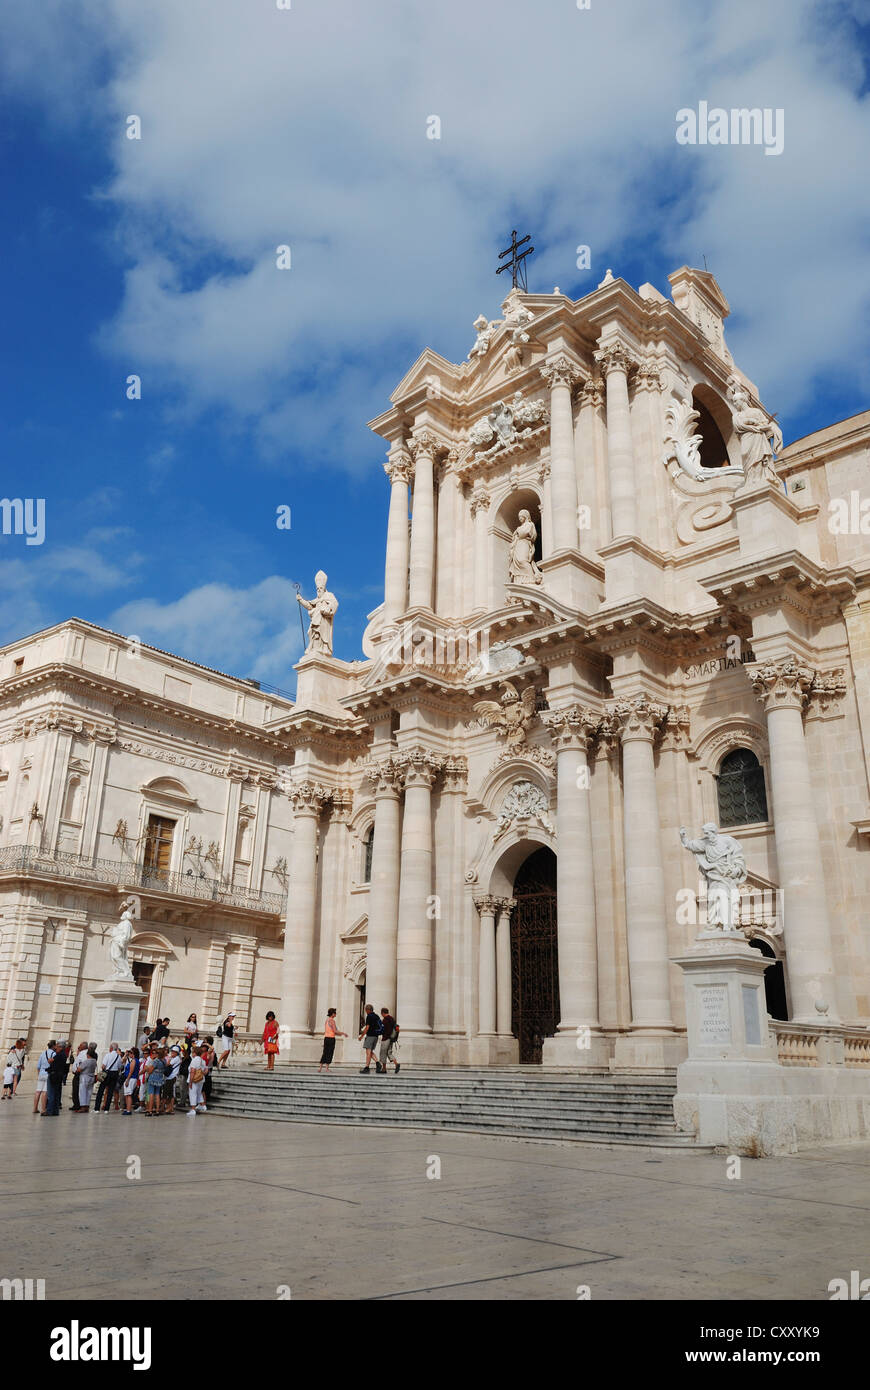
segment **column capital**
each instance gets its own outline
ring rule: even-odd
[[[653,742],[667,716],[668,711],[666,706],[649,700],[644,693],[633,697],[614,700],[608,707],[608,713],[623,744],[636,740]]]
[[[511,897],[496,899],[498,910],[500,916],[510,916],[517,904],[517,900]]]
[[[600,367],[605,377],[609,376],[614,371],[622,372],[627,376],[636,363],[625,343],[617,338],[600,345],[594,356],[594,360]]]
[[[446,447],[441,439],[436,433],[426,426],[422,426],[414,430],[408,442],[408,448],[415,461],[419,456],[424,455],[434,459],[437,449]]]
[[[443,772],[443,790],[447,793],[458,793],[464,791],[467,785],[468,773],[467,758],[460,756],[452,756],[444,759]]]
[[[578,396],[581,406],[588,405],[598,409],[604,405],[605,397],[605,383],[602,376],[598,375],[586,379],[579,391]]]
[[[353,792],[348,788],[342,788],[331,792],[332,816],[337,823],[348,824],[353,804]]]
[[[662,738],[661,743],[662,748],[672,751],[685,750],[690,746],[690,710],[688,706],[668,707],[666,718],[661,727]]]
[[[470,504],[471,515],[474,518],[479,511],[488,509],[491,502],[491,496],[485,485],[479,479],[475,484],[472,493]]]
[[[443,760],[427,749],[418,746],[403,750],[397,755],[396,762],[402,768],[404,775],[405,787],[424,787],[431,788],[443,765]]]
[[[763,663],[751,668],[747,667],[754,690],[766,713],[776,709],[791,708],[803,712],[817,673],[811,668],[800,664],[791,656],[782,661]]]
[[[574,749],[585,752],[601,726],[602,716],[594,710],[578,705],[573,705],[563,709],[551,710],[543,713],[540,718],[548,729],[553,743],[557,750]]]
[[[399,453],[391,454],[383,465],[391,484],[401,483],[408,484],[413,474],[413,464],[410,454],[404,451]]]
[[[304,815],[319,817],[324,805],[333,795],[332,791],[320,783],[309,780],[292,783],[287,794],[293,806],[295,815],[299,816]]]
[[[474,898],[474,904],[480,916],[490,916],[494,917],[499,910],[502,900],[496,897],[488,895],[482,895]]]
[[[653,392],[662,390],[661,374],[658,362],[654,357],[648,357],[643,359],[638,363],[635,378],[635,390]]]
[[[559,353],[544,362],[538,369],[552,391],[558,386],[573,387],[582,375],[581,369],[574,359],[563,353]]]
[[[374,794],[376,799],[383,797],[398,797],[404,784],[404,771],[393,756],[379,761],[369,761],[364,764],[362,771],[364,779],[371,781]]]

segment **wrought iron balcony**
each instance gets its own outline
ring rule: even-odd
[[[105,860],[66,852],[45,850],[29,845],[14,845],[0,848],[0,873],[34,874],[123,887],[148,893],[165,894],[191,899],[211,901],[229,907],[281,915],[284,909],[285,897],[284,893],[255,893],[191,869],[177,874],[150,869],[124,861]]]

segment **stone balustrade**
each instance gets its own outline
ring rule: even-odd
[[[870,1031],[831,1026],[790,1023],[770,1020],[770,1028],[776,1040],[778,1060],[782,1066],[815,1067],[829,1065],[870,1068]]]

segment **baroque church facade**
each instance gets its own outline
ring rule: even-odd
[[[684,267],[669,277],[672,296],[610,276],[585,298],[510,292],[499,319],[475,321],[476,338],[463,364],[424,351],[371,427],[387,441],[388,501],[384,601],[369,617],[358,662],[331,654],[336,603],[319,573],[295,701],[142,646],[131,661],[125,640],[75,619],[2,652],[3,828],[0,838],[0,1012],[6,1037],[86,1029],[88,984],[105,976],[105,932],[123,895],[138,894],[140,916],[129,954],[143,987],[180,1021],[193,1009],[210,1025],[231,1006],[251,1033],[274,1007],[293,1058],[314,1057],[327,1006],[353,1035],[363,1001],[397,1011],[404,1061],[660,1069],[686,1057],[685,986],[678,964],[704,923],[704,890],[683,840],[711,823],[739,842],[748,874],[738,904],[741,933],[766,958],[767,1010],[799,1036],[870,1026],[870,547],[860,528],[829,524],[839,504],[862,493],[870,460],[870,411],[783,447],[778,427],[725,345],[726,301],[712,274]]]

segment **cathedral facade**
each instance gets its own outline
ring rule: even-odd
[[[738,842],[746,870],[736,915],[743,935],[766,959],[767,1010],[793,1041],[827,1032],[851,1038],[870,1025],[870,548],[859,505],[870,462],[870,411],[788,445],[724,342],[728,304],[712,275],[685,267],[670,276],[671,296],[610,276],[585,298],[510,292],[498,320],[478,319],[468,359],[459,365],[426,350],[371,427],[387,441],[388,509],[383,602],[369,617],[359,662],[332,655],[336,602],[319,573],[295,702],[144,647],[131,662],[123,640],[75,620],[3,651],[4,828],[0,837],[0,1009],[6,1038],[86,1025],[88,983],[103,974],[104,934],[121,894],[139,893],[141,912],[129,957],[159,968],[160,987],[179,1019],[197,1009],[210,1025],[231,1005],[251,1033],[267,1007],[276,1009],[292,1057],[315,1056],[327,1007],[352,1035],[364,1001],[397,1012],[404,1061],[660,1068],[686,1055],[685,988],[679,966],[709,908],[689,842],[711,824]]]

